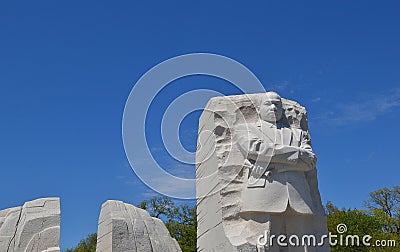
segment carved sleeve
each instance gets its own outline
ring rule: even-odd
[[[291,165],[296,164],[298,157],[298,147],[288,146],[281,146],[274,143],[265,138],[259,130],[255,127],[250,124],[246,125],[241,125],[235,129],[235,137],[238,144],[241,150],[247,159],[259,162],[269,163],[270,162],[276,163],[287,164]]]
[[[240,125],[235,128],[235,139],[245,157],[251,160],[257,160],[263,162],[270,162],[273,151],[273,143],[267,143],[255,130],[251,130],[251,125]]]
[[[312,149],[311,144],[311,140],[310,135],[308,131],[302,131],[301,139],[301,143],[300,148],[304,150],[306,150],[300,153],[300,159],[305,162],[309,166],[313,169],[315,168],[316,163],[317,159]]]

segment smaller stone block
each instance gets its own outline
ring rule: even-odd
[[[98,223],[98,235],[96,252],[181,252],[178,242],[170,236],[169,232],[162,221],[157,218],[151,217],[147,211],[121,201],[111,200],[107,200],[102,206]]]
[[[38,251],[44,251],[53,252],[60,251],[59,245],[60,235],[60,202],[59,198],[43,198],[27,202],[21,207],[16,207],[7,209],[0,211],[0,252],[15,252]]]

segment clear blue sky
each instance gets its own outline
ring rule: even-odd
[[[228,56],[244,64],[256,74],[266,88],[278,91],[282,96],[296,100],[308,108],[313,147],[319,158],[318,163],[320,190],[324,202],[329,200],[340,207],[361,207],[369,192],[387,186],[399,185],[400,172],[398,162],[399,153],[400,95],[400,1],[259,1],[250,3],[230,1],[180,1],[117,1],[105,3],[98,1],[31,1],[27,2],[1,2],[0,7],[0,175],[0,209],[20,205],[29,200],[41,197],[58,196],[62,198],[62,248],[71,247],[88,234],[97,230],[97,220],[101,203],[108,199],[118,199],[135,204],[154,195],[135,176],[129,166],[123,149],[121,131],[123,109],[130,91],[139,77],[157,63],[180,54],[199,52],[209,52]],[[193,88],[214,88],[226,94],[238,94],[237,90],[214,78],[191,77],[178,81],[161,93],[152,107],[153,130],[149,130],[148,140],[155,146],[160,144],[159,119],[170,100],[184,92],[187,83],[191,83]],[[181,132],[194,131],[199,114],[194,113],[181,125]],[[193,134],[183,142],[187,148],[193,150],[197,138]],[[195,174],[189,167],[188,174]]]

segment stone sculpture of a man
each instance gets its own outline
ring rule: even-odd
[[[199,139],[196,155],[196,185],[198,224],[197,241],[198,251],[242,252],[246,251],[259,252],[295,251],[302,252],[330,252],[329,243],[326,239],[328,233],[326,218],[318,188],[316,158],[312,148],[308,128],[307,110],[297,102],[282,98],[275,92],[251,94],[211,98],[199,120]]]
[[[315,169],[316,159],[311,147],[310,138],[307,132],[297,128],[292,128],[282,120],[284,116],[281,98],[276,92],[267,92],[262,100],[259,109],[259,120],[255,123],[245,123],[238,125],[235,129],[235,135],[236,141],[246,158],[245,165],[249,167],[249,174],[246,186],[242,192],[242,198],[241,217],[248,220],[248,233],[254,236],[249,238],[253,243],[258,242],[254,234],[262,232],[265,228],[269,233],[277,236],[281,234],[289,235],[294,234],[299,236],[303,234],[312,233],[314,209],[306,173]],[[305,251],[306,248],[287,248],[291,251]],[[314,248],[308,248],[306,251],[313,251]],[[275,251],[271,247],[269,251]]]

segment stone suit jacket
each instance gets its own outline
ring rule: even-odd
[[[259,121],[258,123],[244,124],[235,127],[234,135],[237,143],[245,155],[250,166],[247,186],[244,189],[242,193],[242,207],[241,212],[257,212],[280,213],[284,212],[289,206],[295,211],[302,214],[313,214],[313,205],[310,193],[310,188],[305,173],[314,169],[315,165],[310,165],[303,161],[302,156],[306,156],[310,160],[315,159],[310,143],[310,139],[307,132],[297,129],[285,127],[279,127],[264,121]],[[249,183],[252,178],[252,171],[255,169],[262,170],[255,182]]]

